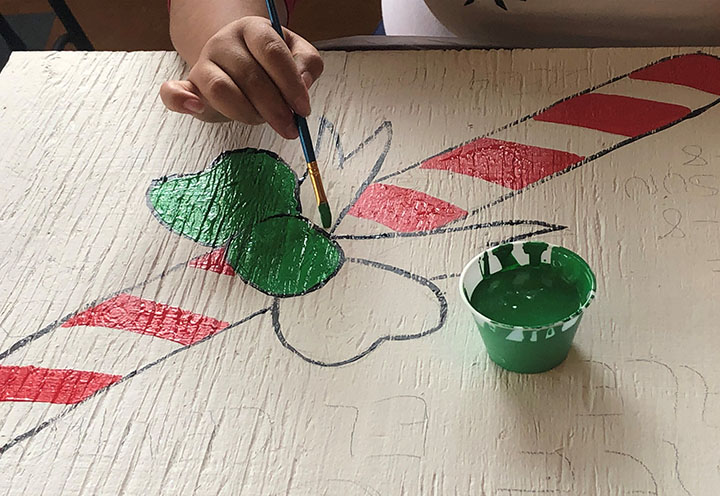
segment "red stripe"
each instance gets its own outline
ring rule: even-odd
[[[639,70],[630,74],[630,79],[653,81],[667,83],[689,87],[720,96],[720,59],[709,55],[701,54],[691,54],[674,58]]]
[[[535,120],[582,127],[630,137],[641,135],[676,121],[690,113],[690,109],[683,106],[623,96],[592,93],[580,95],[559,103],[534,117]]]
[[[73,317],[63,324],[63,327],[84,326],[92,326],[119,329],[160,338],[186,345],[192,344],[227,327],[228,323],[171,306],[125,294],[121,294]]]
[[[371,184],[365,190],[348,213],[353,216],[368,219],[382,224],[398,232],[411,232],[431,230],[467,215],[466,211],[445,201],[414,190],[386,184]]]
[[[234,269],[225,261],[225,248],[221,247],[202,256],[194,259],[189,262],[189,266],[196,268],[213,272],[223,275],[227,275],[232,276],[236,275]]]
[[[0,402],[14,401],[21,402],[39,402],[59,404],[74,404],[82,401],[101,389],[120,380],[122,376],[86,371],[39,368],[31,366],[20,367],[16,366],[0,366]]]
[[[526,145],[488,138],[479,138],[459,147],[429,159],[422,164],[421,169],[431,169],[446,170],[479,178],[516,190],[526,186],[582,160],[584,157],[562,151]]]

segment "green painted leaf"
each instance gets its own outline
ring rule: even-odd
[[[247,233],[231,239],[226,254],[227,261],[241,277],[266,293],[278,296],[293,296],[305,293],[323,284],[338,270],[342,262],[342,253],[338,245],[317,229],[306,219],[294,216],[280,216],[267,219],[257,224]]]
[[[198,173],[181,176],[169,177],[154,181],[148,193],[148,198],[156,216],[173,231],[186,236],[204,245],[219,246],[235,235],[249,232],[251,227],[263,219],[280,214],[295,214],[299,212],[296,194],[297,178],[290,168],[271,152],[249,149],[223,153],[213,163],[210,169]]]

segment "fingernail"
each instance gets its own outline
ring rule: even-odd
[[[286,128],[286,136],[290,139],[294,139],[298,137],[298,131],[297,126],[293,123]]]
[[[307,99],[303,98],[298,98],[294,103],[293,107],[294,111],[303,117],[306,117],[310,115],[311,111],[310,105]]]
[[[204,111],[204,105],[199,100],[193,99],[189,99],[184,102],[183,107],[188,111],[193,114],[198,114]]]
[[[312,76],[309,72],[304,72],[301,74],[301,78],[307,89],[311,89],[310,88],[314,82],[314,80]]]

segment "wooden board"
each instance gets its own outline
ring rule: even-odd
[[[217,251],[170,230],[154,216],[147,195],[154,178],[204,171],[221,152],[248,147],[273,151],[302,177],[303,164],[298,142],[282,142],[268,128],[205,124],[165,111],[156,93],[161,82],[183,72],[178,57],[169,53],[15,53],[0,77],[0,269],[0,494],[464,495],[593,494],[715,495],[720,485],[717,452],[720,430],[719,306],[714,302],[720,285],[720,144],[718,48],[679,58],[690,49],[605,49],[601,50],[327,53],[325,74],[312,91],[314,111],[310,122],[333,211],[342,220],[330,234],[342,250],[344,264],[321,288],[296,297],[276,298],[230,274]],[[459,300],[457,275],[467,260],[493,242],[531,237],[561,244],[583,255],[596,272],[600,289],[565,363],[549,373],[529,376],[505,372],[489,361],[471,318]],[[319,224],[308,183],[299,186],[305,216]],[[513,153],[489,153],[499,143]]]

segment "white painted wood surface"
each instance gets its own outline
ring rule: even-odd
[[[385,342],[359,360],[337,368],[312,365],[284,347],[275,335],[270,311],[187,349],[149,336],[92,327],[59,328],[1,358],[0,365],[96,370],[121,375],[142,370],[75,407],[33,402],[0,402],[0,480],[0,494],[442,495],[598,494],[716,495],[720,489],[720,378],[717,292],[720,288],[720,107],[703,114],[631,144],[479,213],[474,222],[515,219],[541,220],[568,228],[540,237],[580,252],[597,272],[600,293],[581,326],[568,361],[548,374],[525,376],[504,372],[489,361],[473,322],[460,303],[453,274],[489,243],[532,230],[532,226],[497,227],[423,238],[339,239],[347,257],[375,260],[434,280],[448,302],[448,318],[440,330],[419,339]],[[162,82],[183,72],[177,56],[163,53],[15,53],[0,78],[0,351],[96,301],[121,290],[234,322],[273,304],[270,298],[228,276],[183,268],[135,288],[209,249],[169,232],[151,215],[144,196],[152,178],[204,169],[222,151],[250,146],[272,150],[302,173],[303,164],[298,142],[281,142],[268,128],[205,124],[165,111],[156,93]],[[335,126],[345,156],[370,136],[376,136],[341,164],[328,133],[318,147],[319,161],[335,214],[349,201],[389,142],[381,177],[508,124],[568,96],[683,50],[665,49],[326,53],[326,73],[313,90],[313,134],[322,117]],[[369,267],[350,263],[323,290],[280,303],[280,318],[286,340],[303,354],[324,362],[340,361],[361,352],[381,335],[420,332],[437,320],[436,299],[425,289],[383,275],[384,290]],[[476,208],[504,193],[500,186],[475,179],[456,190],[443,181],[409,173],[394,177],[395,183]],[[509,129],[537,146],[576,145],[588,152],[616,138],[574,130],[558,133],[536,122],[526,131]],[[709,95],[640,82],[620,82],[615,92],[699,106]],[[341,236],[389,232],[383,225],[348,216],[336,233]],[[306,215],[315,220],[309,189],[302,188]]]

